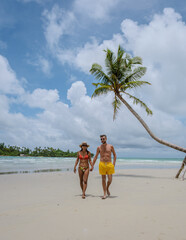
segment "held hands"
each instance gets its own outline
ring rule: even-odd
[[[90,171],[93,171],[94,167],[95,166],[91,166]]]

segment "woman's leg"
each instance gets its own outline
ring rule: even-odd
[[[78,169],[79,176],[80,182],[80,186],[82,190],[83,193],[83,175],[84,175],[83,171],[79,168]]]
[[[83,193],[82,197],[85,198],[85,192],[87,188],[87,185],[89,173],[89,168],[85,170],[83,177]]]

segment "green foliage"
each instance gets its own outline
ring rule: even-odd
[[[114,111],[113,119],[115,119],[117,111],[119,110],[121,103],[120,98],[119,100],[118,96],[124,97],[122,96],[125,95],[134,100],[133,103],[135,104],[139,104],[146,110],[147,114],[152,114],[152,112],[147,106],[144,102],[128,93],[127,90],[133,89],[139,87],[146,84],[150,85],[150,83],[146,81],[140,81],[140,78],[144,76],[146,72],[146,68],[141,66],[142,64],[142,59],[138,56],[133,58],[128,54],[119,46],[117,53],[117,57],[110,49],[104,50],[106,53],[105,64],[106,70],[106,74],[100,65],[96,63],[93,64],[91,70],[90,68],[90,73],[100,82],[96,83],[93,83],[95,90],[92,97],[95,97],[103,94],[107,94],[109,92],[114,92],[114,99],[112,104]]]
[[[45,147],[43,148],[39,147],[35,147],[33,151],[31,149],[23,147],[22,148],[15,146],[9,146],[7,147],[4,143],[0,143],[0,155],[9,156],[21,156],[19,155],[28,156],[35,156],[52,157],[77,157],[77,152],[73,152],[69,150],[65,151],[67,152],[60,150],[62,149],[55,149],[51,147]]]

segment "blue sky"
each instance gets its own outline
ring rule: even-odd
[[[151,82],[151,86],[135,90],[134,94],[145,102],[153,111],[153,117],[147,117],[143,109],[138,106],[133,107],[141,115],[155,134],[160,138],[184,147],[186,142],[186,109],[185,105],[186,71],[185,67],[186,57],[185,43],[186,39],[186,4],[181,0],[177,1],[113,0],[76,0],[72,1],[38,0],[0,0],[0,7],[0,142],[12,145],[26,146],[32,148],[36,146],[50,146],[77,151],[80,143],[85,140],[91,145],[90,150],[94,153],[99,142],[99,135],[105,132],[108,136],[108,141],[115,146],[118,156],[131,157],[184,157],[183,153],[168,148],[157,143],[149,137],[145,130],[123,105],[116,120],[112,121],[112,95],[91,99],[91,95],[94,89],[91,83],[95,81],[89,73],[92,63],[97,62],[104,65],[104,54],[103,49],[109,48],[115,52],[119,44],[128,52],[134,56],[141,56],[148,72],[143,79]],[[132,104],[130,99],[125,100]]]

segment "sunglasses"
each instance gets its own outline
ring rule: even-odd
[[[101,141],[105,140],[105,138],[100,138]]]
[[[82,145],[82,147],[85,146],[83,147],[87,147],[87,145]]]

